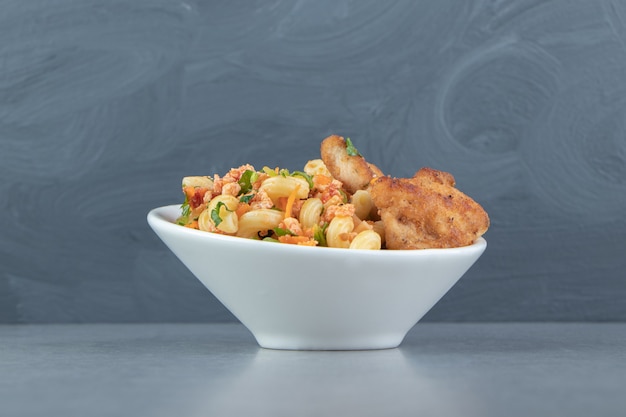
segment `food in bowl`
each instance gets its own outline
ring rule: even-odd
[[[259,171],[249,164],[234,168],[223,176],[190,176],[183,179],[184,204],[152,209],[148,215],[148,222],[155,232],[181,261],[229,311],[252,332],[260,346],[267,348],[331,350],[392,348],[399,345],[407,333],[443,296],[485,251],[486,241],[481,236],[489,227],[489,218],[480,205],[454,187],[452,174],[423,167],[411,178],[391,178],[364,158],[349,139],[334,135],[321,142],[320,159],[310,160],[301,171],[265,167]]]
[[[486,232],[489,226],[489,217],[481,205],[456,188],[454,177],[449,173],[426,167],[422,168],[411,178],[391,178],[362,156],[349,138],[332,135],[321,141],[320,158],[310,160],[301,171],[264,167],[260,171],[248,164],[232,169],[223,176],[188,176],[183,178],[182,189],[185,196],[181,215],[176,219],[179,225],[212,233],[301,246],[321,246],[351,249],[390,250],[464,247],[473,243]]]

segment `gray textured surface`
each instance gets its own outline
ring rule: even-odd
[[[78,0],[4,0],[0,22],[0,322],[208,321],[233,319],[167,251],[147,227],[144,214],[152,207],[180,202],[179,180],[183,175],[220,173],[244,162],[297,169],[317,154],[319,143],[330,132],[352,137],[361,152],[391,175],[406,176],[425,165],[454,173],[459,187],[483,204],[492,217],[488,251],[468,274],[426,318],[430,320],[626,320],[626,256],[626,35],[626,2],[616,0],[418,1],[277,1],[251,2],[156,0],[116,1]]]
[[[259,348],[243,326],[234,324],[133,324],[0,326],[0,401],[4,415],[15,417],[58,416],[265,416],[414,416],[418,415],[482,417],[517,416],[617,417],[623,415],[626,403],[623,393],[626,380],[626,325],[622,323],[590,324],[569,323],[515,324],[426,323],[416,326],[398,349],[375,351],[323,352],[272,351]]]

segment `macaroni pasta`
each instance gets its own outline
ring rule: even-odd
[[[189,176],[183,178],[182,187],[186,198],[182,206],[182,215],[177,219],[178,224],[203,231],[252,239],[301,245],[359,249],[381,249],[383,228],[374,228],[376,219],[371,199],[367,190],[360,190],[351,195],[345,188],[342,182],[333,176],[322,159],[309,160],[302,171],[289,172],[285,169],[263,167],[260,171],[248,164],[232,169],[223,176]]]

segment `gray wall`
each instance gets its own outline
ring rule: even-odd
[[[245,162],[296,169],[318,154],[320,140],[332,132],[351,137],[363,154],[393,176],[407,176],[423,165],[454,173],[458,187],[483,204],[492,219],[486,254],[428,316],[428,320],[626,320],[626,296],[626,72],[626,2],[617,0],[415,1],[200,1],[196,4],[177,0],[2,0],[0,20],[0,322],[223,321],[234,319],[183,267],[149,229],[144,218],[149,208],[181,202],[180,180],[183,175],[219,173]]]

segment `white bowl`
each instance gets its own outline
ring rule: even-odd
[[[173,223],[181,213],[178,204],[150,210],[147,219],[152,229],[193,274],[251,331],[260,346],[274,349],[329,350],[379,349],[397,347],[411,328],[425,315],[477,260],[486,249],[486,242],[482,237],[470,246],[448,249],[392,250],[373,251],[300,246],[267,242],[215,234],[186,228]]]

